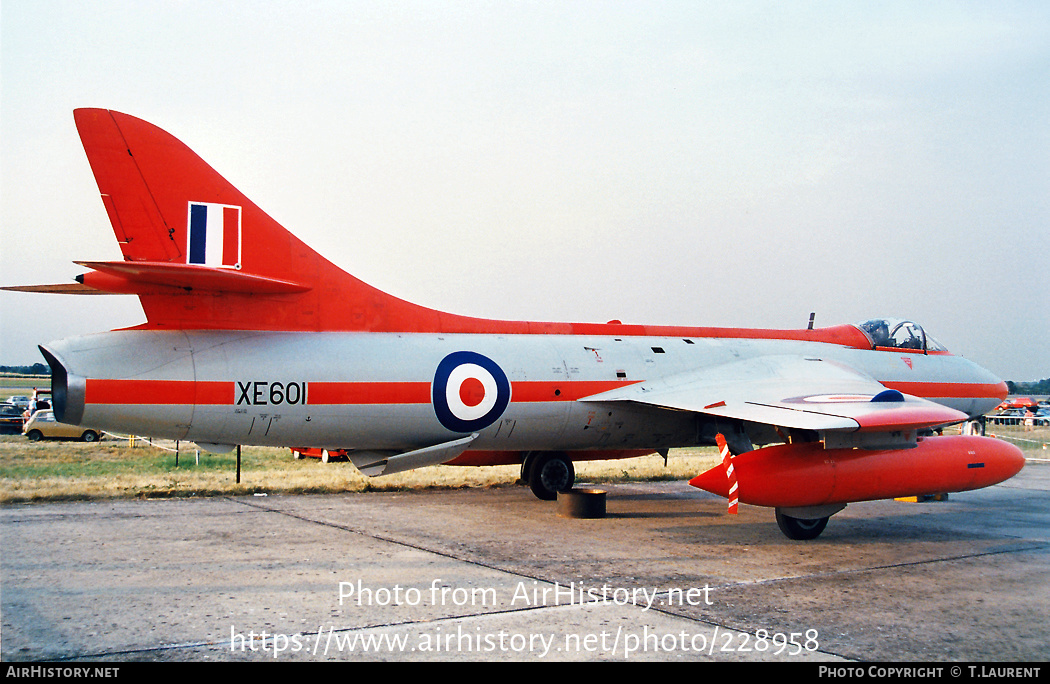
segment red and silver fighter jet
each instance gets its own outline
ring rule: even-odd
[[[123,293],[139,296],[147,321],[136,327],[58,341],[40,347],[53,372],[54,407],[60,421],[94,428],[191,441],[218,452],[239,444],[346,450],[358,469],[372,477],[433,464],[521,464],[523,477],[540,498],[552,498],[575,482],[573,461],[630,457],[685,446],[725,444],[730,458],[692,484],[749,504],[774,507],[784,532],[794,538],[814,537],[846,502],[985,487],[1019,472],[1024,460],[1018,449],[988,437],[932,437],[934,428],[981,418],[1007,396],[1006,384],[981,367],[949,353],[915,323],[887,318],[820,329],[772,330],[487,320],[434,311],[381,292],[335,266],[287,231],[176,138],[139,118],[104,109],[79,109],[75,121],[124,260],[77,262],[90,269],[73,284],[24,290]]]

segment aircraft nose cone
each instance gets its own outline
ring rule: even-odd
[[[958,367],[956,381],[971,389],[969,393],[969,407],[963,408],[972,418],[977,418],[993,410],[1005,399],[1009,392],[1006,382],[992,372],[971,361],[956,356]]]
[[[988,394],[988,396],[982,399],[978,399],[974,401],[975,409],[972,414],[973,417],[982,416],[992,411],[1005,400],[1009,392],[1006,382],[996,378],[998,382]]]

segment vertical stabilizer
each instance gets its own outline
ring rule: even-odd
[[[125,262],[81,262],[96,270],[82,277],[82,282],[106,291],[138,294],[147,315],[147,328],[287,330],[415,330],[436,327],[439,313],[403,301],[372,288],[327,261],[275,221],[178,139],[153,125],[129,115],[102,109],[77,109],[75,121]]]

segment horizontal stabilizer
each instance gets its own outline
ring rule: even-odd
[[[239,293],[244,294],[292,294],[308,291],[311,287],[297,282],[239,272],[233,269],[167,262],[99,262],[77,261],[78,264],[106,274],[116,276],[131,282],[151,286],[159,285],[194,291]]]
[[[348,457],[365,476],[374,477],[396,473],[417,468],[445,463],[452,460],[464,452],[479,435],[475,433],[467,437],[416,450],[398,454],[390,454],[379,452],[358,451],[349,453]]]
[[[8,286],[4,287],[0,287],[0,290],[33,293],[77,294],[100,295],[113,293],[82,284],[78,282],[76,283],[71,283],[40,285]]]

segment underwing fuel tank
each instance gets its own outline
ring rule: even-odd
[[[941,436],[920,439],[915,448],[890,450],[826,449],[820,441],[773,446],[739,454],[731,459],[738,486],[737,494],[740,503],[777,508],[804,508],[873,500],[972,490],[997,484],[1017,474],[1024,467],[1025,457],[1016,446],[994,438],[974,436]],[[690,480],[692,486],[728,498],[729,483],[724,466],[719,465]]]

